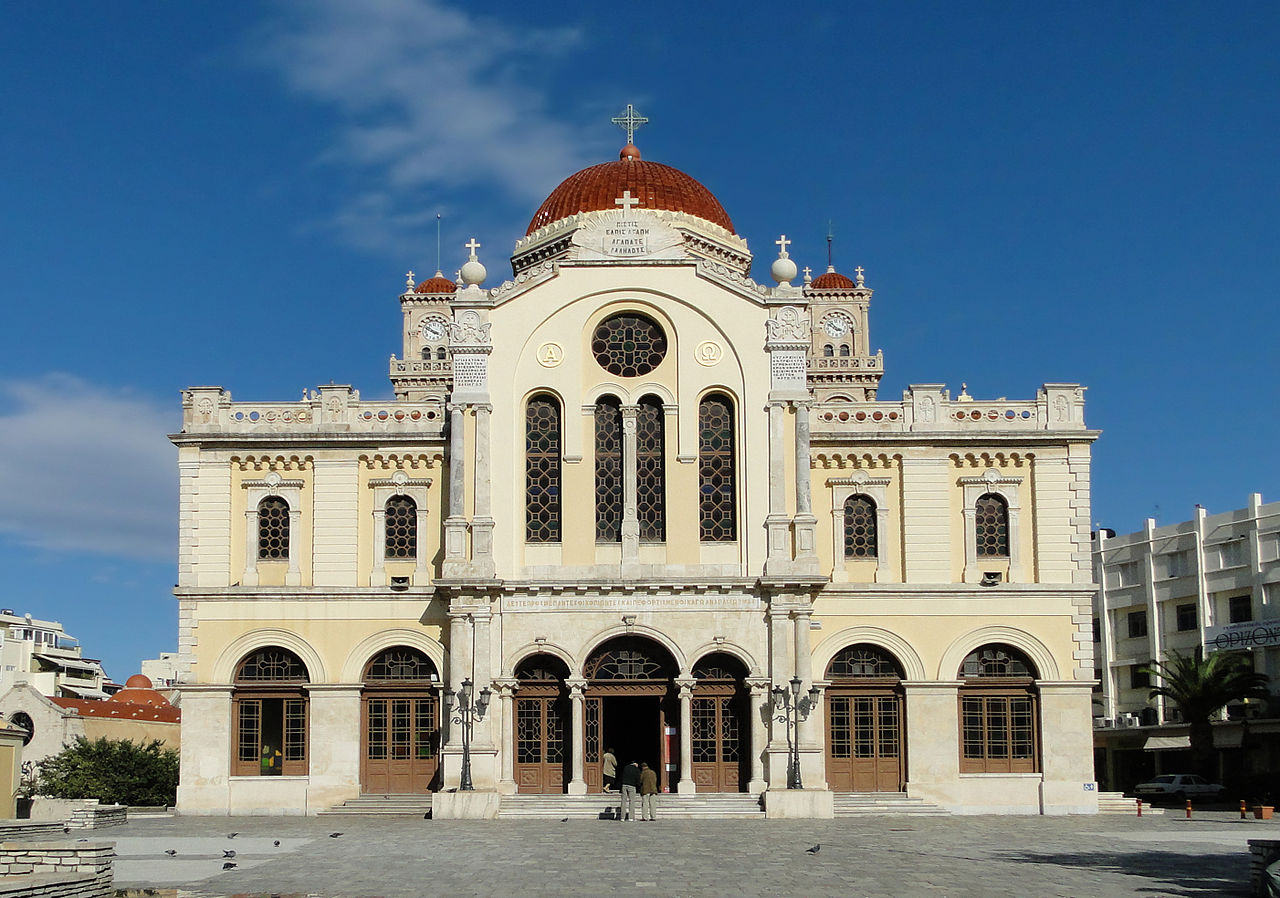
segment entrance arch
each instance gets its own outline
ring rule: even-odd
[[[902,791],[905,783],[902,666],[896,657],[881,647],[866,643],[846,647],[833,657],[827,668],[826,715],[827,725],[826,776],[831,790],[861,792]]]
[[[437,787],[440,728],[437,669],[429,657],[418,648],[396,646],[384,650],[369,661],[363,673],[362,715],[361,791],[366,794],[424,794]]]
[[[743,792],[750,778],[748,759],[750,730],[749,711],[749,693],[745,684],[747,670],[740,660],[726,653],[719,652],[706,655],[694,664],[692,672],[695,680],[691,709],[691,773],[697,792]]]
[[[660,790],[674,789],[679,777],[677,744],[674,737],[679,719],[679,704],[673,684],[679,668],[670,652],[655,640],[632,634],[609,639],[594,650],[584,666],[585,692],[583,745],[584,777],[589,792],[601,792],[603,753],[613,747],[620,767],[631,762],[646,762],[657,771]]]
[[[570,728],[571,715],[565,682],[569,672],[564,662],[553,655],[540,652],[525,659],[514,669],[518,685],[514,703],[514,776],[518,793],[562,793],[571,776],[567,734]]]

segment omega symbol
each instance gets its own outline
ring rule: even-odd
[[[701,364],[709,367],[717,364],[722,358],[723,352],[719,344],[713,341],[704,341],[697,346],[695,350],[695,358]]]

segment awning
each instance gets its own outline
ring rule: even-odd
[[[1190,748],[1190,735],[1176,735],[1174,736],[1149,736],[1144,746],[1144,750],[1152,751],[1163,750],[1184,750]]]
[[[81,698],[100,700],[104,700],[109,697],[107,693],[101,690],[88,687],[77,686],[63,683],[58,688]]]
[[[1215,727],[1213,731],[1213,743],[1215,748],[1238,748],[1242,746],[1244,731],[1243,726],[1225,726],[1223,727]]]
[[[34,656],[40,660],[63,669],[78,670],[96,674],[103,672],[99,662],[39,654]]]

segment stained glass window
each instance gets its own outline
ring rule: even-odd
[[[714,393],[702,401],[699,407],[699,486],[700,540],[711,542],[736,541],[735,470],[734,452],[735,448],[733,410],[728,398]]]
[[[609,373],[623,377],[635,377],[649,373],[663,361],[667,348],[666,338],[661,328],[649,318],[633,313],[612,316],[600,323],[593,334],[592,351],[598,363]]]
[[[877,531],[877,510],[873,500],[863,495],[853,495],[844,502],[844,553],[846,558],[876,558],[878,554]]]
[[[530,542],[558,542],[561,538],[561,428],[559,403],[552,397],[543,395],[530,399],[526,411],[526,539]]]
[[[640,540],[663,541],[665,537],[664,415],[661,402],[652,396],[641,399],[637,423],[637,510]]]
[[[1008,557],[1009,553],[1008,507],[1003,497],[995,494],[985,494],[977,500],[975,508],[975,522],[976,554],[981,557],[986,556]]]
[[[385,507],[385,557],[389,559],[416,559],[417,549],[417,506],[413,499],[407,496],[399,495],[388,500]]]
[[[262,500],[258,506],[258,558],[266,560],[279,560],[288,558],[289,550],[290,524],[288,503],[280,497],[270,496]]]
[[[425,653],[417,649],[406,647],[393,647],[382,652],[369,663],[364,678],[365,682],[407,681],[422,682],[436,681],[438,675],[435,665]]]
[[[612,397],[602,397],[596,404],[594,413],[595,433],[595,501],[596,541],[601,542],[620,542],[623,511],[622,440],[622,416],[618,400]]]
[[[828,679],[851,678],[876,678],[891,677],[902,678],[902,670],[896,658],[880,647],[868,644],[856,644],[840,651],[832,659],[827,668]]]

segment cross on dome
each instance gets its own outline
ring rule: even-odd
[[[788,240],[785,234],[781,234],[779,239],[775,241],[775,244],[780,246],[780,256],[784,258],[788,256],[787,247],[792,241]]]
[[[471,237],[469,241],[464,246],[469,249],[471,258],[476,259],[476,250],[481,246],[474,237]]]
[[[415,284],[415,274],[413,270],[409,270],[406,275],[406,286],[413,288]]]
[[[864,274],[864,270],[862,266],[858,266],[855,270],[855,272],[858,276],[862,276]]]
[[[611,122],[617,125],[627,133],[627,143],[632,145],[634,131],[649,121],[647,118],[636,113],[632,104],[628,104],[623,113],[612,118]]]
[[[637,197],[633,197],[629,189],[626,189],[620,197],[614,200],[614,204],[624,208],[624,214],[629,213],[633,207],[641,204],[642,200]]]

